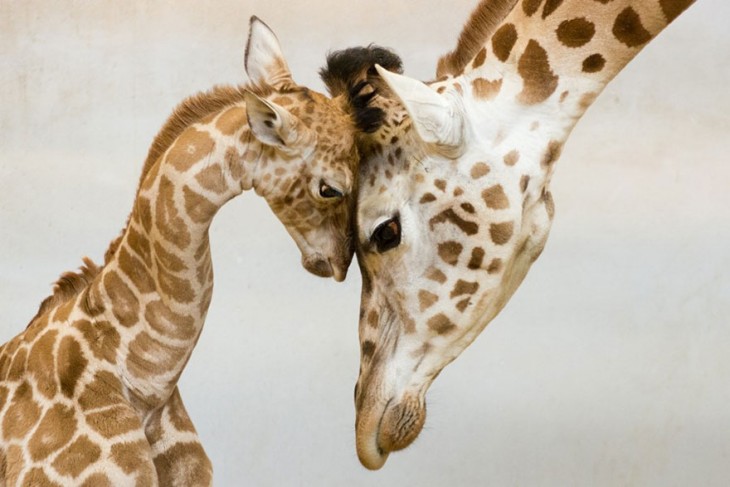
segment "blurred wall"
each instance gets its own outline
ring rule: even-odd
[[[217,485],[606,485],[726,485],[730,474],[730,205],[730,31],[726,27],[730,6],[722,0],[702,0],[671,25],[606,90],[574,132],[565,149],[553,184],[557,213],[548,247],[506,309],[465,353],[442,374],[429,393],[429,420],[421,438],[405,452],[394,454],[381,472],[366,472],[358,463],[354,448],[352,391],[358,370],[357,322],[360,275],[355,265],[344,285],[315,278],[300,269],[298,250],[264,204],[249,193],[224,207],[212,229],[217,288],[205,330],[180,384],[184,399],[214,464]],[[173,107],[185,96],[216,84],[245,82],[242,64],[249,15],[257,14],[277,32],[297,81],[322,91],[316,73],[328,50],[373,42],[398,49],[411,76],[429,79],[439,55],[450,49],[476,0],[274,2],[270,1],[72,1],[0,0],[0,304],[5,313],[0,325],[0,343],[22,330],[59,274],[78,267],[84,254],[98,261],[125,221],[147,147]]]

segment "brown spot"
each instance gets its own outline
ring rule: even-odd
[[[492,100],[497,96],[501,89],[503,81],[502,78],[492,81],[482,78],[477,78],[472,81],[473,94],[477,99],[486,100]]]
[[[368,325],[372,328],[377,328],[378,326],[378,321],[379,317],[376,311],[375,310],[371,310],[368,314],[367,321]]]
[[[470,298],[466,298],[461,300],[456,304],[457,311],[458,310],[462,313],[468,306],[470,302]]]
[[[501,185],[497,184],[482,191],[482,196],[488,208],[493,209],[505,209],[509,207],[509,201]]]
[[[101,411],[87,414],[85,419],[88,426],[101,435],[106,438],[111,438],[137,429],[141,429],[142,425],[140,419],[131,407],[126,405],[118,405]]]
[[[193,338],[197,332],[194,318],[189,315],[182,315],[174,312],[160,300],[156,300],[149,303],[145,310],[145,318],[153,330],[163,336],[168,336],[175,339],[188,340]]]
[[[475,247],[472,251],[470,260],[468,264],[468,268],[474,270],[480,269],[482,265],[483,259],[485,255],[485,251],[480,247]]]
[[[496,258],[491,261],[487,270],[488,274],[493,274],[499,272],[502,268],[502,260],[498,258]]]
[[[438,244],[438,253],[441,259],[448,264],[454,266],[458,261],[458,259],[464,247],[459,243],[454,241],[449,241]]]
[[[155,262],[160,266],[164,267],[167,271],[176,272],[187,270],[187,266],[183,260],[176,254],[164,248],[162,244],[158,240],[154,245]]]
[[[450,332],[456,328],[456,327],[447,316],[442,313],[440,313],[428,320],[427,325],[432,330],[441,335],[446,334]]]
[[[559,99],[560,103],[563,103],[568,96],[570,92],[566,90],[567,91],[562,92]]]
[[[24,438],[27,433],[33,428],[40,418],[41,410],[33,398],[33,392],[31,386],[26,382],[22,382],[16,389],[11,400],[10,404],[3,417],[3,435],[6,440],[10,440],[14,438]]]
[[[81,487],[113,487],[113,484],[109,478],[105,474],[101,473],[94,473],[86,478],[86,479],[82,485],[81,483]]]
[[[24,347],[19,349],[15,352],[7,377],[7,382],[14,382],[20,380],[24,374],[26,370],[26,364],[28,353],[28,349]]]
[[[538,9],[542,2],[542,0],[523,0],[522,5],[523,11],[528,17],[533,15]]]
[[[139,292],[143,294],[150,293],[155,290],[155,283],[148,271],[148,267],[143,264],[142,261],[135,257],[123,246],[118,250],[118,259],[119,267],[132,282]]]
[[[82,393],[79,397],[78,402],[82,409],[85,411],[106,407],[117,404],[122,399],[122,385],[118,378],[110,372],[105,371],[101,371],[96,373],[93,380],[87,384]]]
[[[4,476],[3,480],[5,484],[11,486],[22,485],[19,477],[24,466],[24,454],[23,449],[16,445],[11,445],[7,447],[6,461],[0,464],[0,471]],[[0,453],[0,460],[2,460],[2,453]],[[14,468],[8,468],[8,466],[14,466]]]
[[[438,295],[425,290],[420,290],[418,294],[419,301],[420,305],[420,311],[422,312],[430,307],[438,301]]]
[[[223,112],[216,122],[216,127],[223,135],[230,136],[243,127],[247,125],[247,117],[246,110],[241,107],[234,107]]]
[[[466,212],[472,214],[474,214],[476,210],[475,210],[474,206],[470,203],[463,203],[459,206]],[[457,196],[459,195],[454,195]]]
[[[589,56],[584,59],[582,66],[582,71],[588,73],[593,73],[601,71],[605,65],[605,61],[604,57],[600,54],[595,53]]]
[[[502,223],[495,223],[490,225],[490,235],[493,242],[498,245],[502,245],[506,243],[511,239],[513,232],[513,222],[504,222]]]
[[[523,79],[524,84],[522,92],[518,96],[518,100],[522,103],[529,105],[537,104],[545,100],[557,89],[558,81],[558,77],[551,71],[547,53],[536,40],[531,39],[528,44],[518,63],[518,72]]]
[[[185,408],[179,393],[177,387],[167,403],[167,409],[169,414],[169,418],[171,423],[177,431],[195,432],[195,428]]]
[[[562,143],[554,140],[549,143],[541,162],[543,167],[548,167],[555,163],[559,158],[561,154],[562,148]]]
[[[193,222],[204,224],[209,223],[217,211],[218,209],[217,205],[213,204],[208,198],[194,191],[188,186],[183,186],[183,193],[186,212]]]
[[[546,0],[542,15],[542,18],[545,19],[553,13],[563,2],[563,0]]]
[[[201,445],[197,443],[179,443],[168,449],[164,453],[154,458],[154,467],[160,486],[177,485],[181,475],[184,475],[183,485],[212,485],[212,466]]]
[[[490,168],[485,162],[479,162],[473,165],[470,172],[472,179],[478,179],[484,176],[490,172]]]
[[[447,281],[447,276],[440,270],[436,268],[431,268],[426,275],[426,278],[433,281],[443,284]]]
[[[446,86],[441,86],[437,88],[437,93],[442,94],[446,91]]]
[[[459,279],[456,283],[450,294],[451,299],[452,298],[466,294],[474,294],[478,289],[480,285],[476,282],[469,282]]]
[[[165,344],[145,332],[140,332],[129,345],[129,354],[127,358],[127,367],[134,376],[140,378],[145,378],[152,374],[159,374],[168,371],[180,361],[185,355],[187,351],[186,347]]]
[[[513,166],[519,161],[520,157],[520,154],[518,150],[513,150],[511,151],[505,155],[503,159],[505,164],[509,166]]]
[[[431,219],[429,223],[431,230],[437,224],[448,222],[452,223],[468,235],[473,235],[479,232],[478,231],[479,227],[477,223],[465,220],[458,215],[453,209],[450,208],[443,211]]]
[[[73,326],[81,331],[87,344],[96,358],[115,364],[117,351],[119,347],[121,338],[119,333],[112,324],[107,321],[95,321],[93,324],[86,320],[82,320],[74,322]]]
[[[52,481],[45,473],[42,468],[36,467],[26,473],[21,484],[17,485],[30,486],[55,487],[62,487],[62,485]]]
[[[56,309],[53,316],[53,320],[59,322],[63,323],[67,321],[71,313],[75,308],[76,299],[70,299]]]
[[[660,0],[660,6],[669,24],[686,9],[693,4],[695,0]]]
[[[554,202],[550,191],[544,190],[542,195],[542,199],[546,209],[548,215],[551,220],[553,219],[555,211]]]
[[[128,475],[140,471],[144,474],[147,471],[152,470],[151,460],[152,454],[149,444],[144,440],[139,440],[115,444],[111,449],[111,456],[114,462]],[[174,482],[167,484],[159,484],[162,485],[174,485]]]
[[[513,24],[507,23],[499,28],[492,37],[492,47],[495,54],[498,59],[503,62],[507,61],[517,40],[518,36],[516,28]]]
[[[173,145],[165,157],[166,161],[179,171],[184,172],[190,169],[193,165],[207,156],[213,151],[215,144],[212,138],[206,133],[198,130],[190,126],[176,139]]]
[[[72,438],[76,430],[77,424],[73,409],[62,404],[56,404],[45,413],[32,437],[28,445],[28,450],[32,459],[37,462],[44,459],[67,444]]]
[[[556,31],[557,36],[560,42],[567,47],[574,48],[580,47],[590,42],[595,34],[595,27],[593,23],[583,18],[574,18],[574,19],[563,21],[558,27]]]
[[[122,326],[131,327],[137,323],[139,312],[139,303],[137,298],[132,291],[122,279],[114,271],[110,271],[105,274],[103,281],[105,289],[112,304],[112,312]]]
[[[640,46],[651,40],[651,34],[643,27],[639,14],[630,6],[624,9],[617,17],[614,24],[612,32],[617,39],[628,47],[632,48]]]
[[[372,357],[373,354],[375,350],[375,345],[372,341],[368,340],[366,340],[362,343],[361,350],[362,356],[368,358]]]
[[[127,233],[127,243],[130,249],[133,251],[143,260],[146,267],[150,268],[152,264],[151,257],[151,250],[149,241],[147,237],[132,227],[129,227]]]
[[[101,454],[99,446],[90,441],[86,435],[80,437],[62,451],[53,463],[53,467],[62,475],[70,476],[74,478],[78,477],[81,473],[98,460]]]
[[[483,47],[478,53],[474,59],[472,65],[473,69],[479,68],[479,67],[483,65],[486,59],[487,52],[485,47]]]
[[[460,187],[456,187],[453,192],[453,195],[456,197],[461,196],[464,192],[464,190]]]
[[[86,369],[88,361],[85,357],[80,345],[74,337],[70,336],[65,336],[61,341],[59,345],[56,360],[56,366],[58,373],[61,391],[69,398],[74,397],[76,386],[79,380]]]
[[[520,184],[520,188],[523,193],[527,190],[529,183],[530,179],[530,175],[524,175],[521,177]]]
[[[434,182],[434,186],[440,190],[443,191],[445,191],[446,187],[447,184],[445,180],[440,179],[436,179]]]
[[[463,90],[461,84],[455,82],[453,86],[459,95],[463,95]]]
[[[207,167],[196,174],[195,178],[200,185],[206,190],[220,194],[224,192],[227,188],[227,183],[220,165],[218,163]],[[237,151],[231,147],[227,151],[225,156],[226,160],[239,158]]]
[[[157,280],[158,280],[160,289],[165,295],[181,303],[191,303],[195,297],[195,293],[190,282],[187,279],[181,278],[169,272],[160,266],[158,266]]]
[[[187,223],[181,218],[175,202],[175,188],[172,182],[167,178],[163,176],[160,180],[155,207],[155,211],[157,228],[163,237],[184,251],[190,245],[191,239],[190,234],[187,228]]]

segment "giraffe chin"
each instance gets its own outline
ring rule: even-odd
[[[356,430],[356,442],[358,457],[363,466],[371,470],[378,470],[384,465],[391,452],[401,450],[413,443],[420,433],[425,423],[426,413],[425,403],[421,403],[417,397],[407,397],[395,404],[391,398],[382,409],[358,412],[358,418]]]

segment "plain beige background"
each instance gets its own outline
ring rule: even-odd
[[[314,278],[300,268],[296,247],[264,204],[250,193],[224,207],[212,229],[216,291],[206,328],[180,384],[184,398],[215,467],[216,485],[391,486],[489,485],[504,486],[721,486],[730,480],[730,60],[730,5],[722,0],[701,0],[664,32],[606,90],[569,139],[554,180],[557,214],[548,247],[506,309],[468,350],[439,377],[429,394],[429,418],[421,438],[405,452],[394,454],[381,472],[368,472],[359,465],[354,450],[352,390],[358,370],[357,318],[360,281],[356,265],[344,284]],[[476,0],[350,1],[76,1],[0,0],[0,307],[0,343],[22,330],[58,275],[79,265],[84,254],[98,261],[125,221],[148,144],[177,102],[188,95],[217,83],[243,83],[243,53],[249,16],[256,13],[277,32],[297,81],[323,89],[315,74],[328,50],[373,42],[398,49],[411,76],[431,78],[437,57],[451,48]]]

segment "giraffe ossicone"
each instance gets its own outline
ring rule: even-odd
[[[455,359],[503,308],[545,246],[555,209],[548,187],[561,149],[571,130],[605,85],[655,36],[694,1],[690,0],[621,0],[603,1],[481,0],[461,35],[456,50],[439,61],[440,80],[427,84],[379,69],[382,79],[372,79],[380,95],[373,101],[387,112],[385,124],[373,134],[362,137],[357,219],[357,255],[363,281],[360,317],[361,368],[355,392],[357,453],[363,465],[374,470],[383,466],[390,452],[407,447],[419,435],[426,418],[426,392],[443,368]],[[340,84],[329,82],[332,95],[342,91]]]
[[[343,280],[353,252],[349,237],[358,157],[354,141],[357,125],[346,99],[363,108],[371,96],[353,92],[334,100],[294,83],[275,35],[262,21],[252,17],[245,61],[250,83],[244,86],[222,87],[189,98],[177,107],[153,142],[146,160],[128,224],[106,253],[103,267],[87,259],[80,273],[64,273],[25,331],[0,347],[0,484],[9,486],[112,485],[211,485],[213,469],[180,397],[176,384],[200,335],[211,300],[213,276],[208,230],[218,210],[231,199],[251,188],[266,201],[300,248],[304,267],[316,274]],[[376,110],[367,116],[371,122],[383,114]]]

